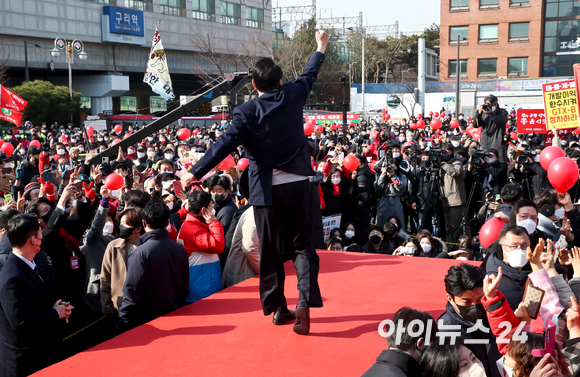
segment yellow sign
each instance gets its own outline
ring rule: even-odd
[[[543,90],[547,129],[550,130],[554,127],[559,129],[575,127],[579,127],[578,116],[576,85],[574,80],[568,80],[543,84]]]

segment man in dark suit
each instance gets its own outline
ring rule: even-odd
[[[138,247],[128,256],[126,281],[123,290],[123,296],[117,322],[117,334],[122,333],[175,310],[184,305],[190,290],[189,267],[188,255],[183,246],[170,239],[166,228],[169,223],[169,209],[165,203],[158,201],[152,201],[147,204],[143,210],[144,225],[147,232],[136,241]]]
[[[54,273],[50,259],[46,253],[41,252],[42,238],[42,231],[36,217],[29,215],[15,215],[8,223],[7,235],[13,249],[0,273],[0,376],[25,376],[58,361],[59,338],[60,319],[68,319],[73,308],[70,304],[56,299]]]
[[[258,60],[252,72],[252,83],[260,94],[258,98],[245,103],[234,110],[233,121],[228,129],[205,154],[203,158],[181,180],[185,188],[195,179],[199,179],[242,144],[250,162],[247,169],[249,180],[249,203],[254,206],[255,220],[262,250],[260,266],[260,294],[264,315],[274,314],[273,323],[280,325],[295,318],[294,332],[307,335],[310,327],[309,307],[322,307],[322,300],[318,283],[319,259],[315,251],[312,233],[312,204],[308,176],[316,175],[310,165],[310,148],[303,130],[303,109],[323,61],[328,38],[327,33],[318,31],[316,35],[318,50],[312,56],[304,71],[294,83],[282,84],[282,71],[270,58]],[[283,245],[292,257],[298,280],[299,300],[296,312],[288,310],[284,290],[284,269],[282,255]]]

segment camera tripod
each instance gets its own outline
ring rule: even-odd
[[[422,218],[419,219],[419,227],[425,229],[429,214],[431,214],[431,227],[432,235],[437,237],[440,235],[439,212],[437,208],[437,201],[440,194],[439,191],[440,183],[438,174],[440,169],[431,168],[426,172],[425,180],[429,182],[429,191],[430,195],[427,196],[425,203],[425,209]]]
[[[467,222],[466,219],[469,209],[471,205],[476,187],[479,187],[483,195],[484,192],[482,184],[482,172],[474,171],[475,181],[471,187],[470,191],[463,214],[460,226],[463,234],[467,234],[466,227]]]

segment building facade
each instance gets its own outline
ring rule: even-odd
[[[546,76],[555,76],[557,72],[550,73],[551,61],[545,59],[543,52],[546,47],[544,39],[544,26],[550,18],[544,16],[555,4],[557,8],[559,0],[441,0],[441,11],[440,67],[439,76],[441,81],[456,80],[458,46],[460,64],[461,78],[467,80],[479,80],[519,78],[534,78]],[[550,54],[556,55],[556,51],[551,51],[555,45],[555,36],[545,40],[550,43]],[[559,75],[568,76],[571,72],[562,70]],[[579,1],[566,1],[571,6]],[[557,20],[560,16],[557,9],[555,14]],[[564,11],[563,16],[568,17],[568,13]],[[550,16],[554,15],[552,10]],[[568,66],[570,60],[568,55]]]
[[[205,84],[208,77],[239,70],[240,56],[267,56],[271,40],[271,4],[269,0],[37,0],[5,0],[0,3],[0,54],[9,58],[8,62],[11,87],[24,82],[25,48],[26,41],[30,80],[41,79],[60,85],[69,85],[66,47],[57,59],[51,55],[57,37],[62,37],[68,41],[82,40],[88,59],[82,60],[73,52],[72,77],[72,89],[81,93],[92,114],[115,110],[163,110],[168,105],[144,83],[143,78],[156,25],[161,35],[176,97],[192,95]],[[220,67],[210,61],[217,56],[220,61]]]

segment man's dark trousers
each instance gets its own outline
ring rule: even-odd
[[[309,181],[306,179],[301,181],[272,186],[273,202],[271,206],[254,206],[254,215],[261,246],[260,275],[260,285],[259,290],[264,314],[268,315],[280,309],[284,311],[287,307],[286,299],[284,295],[284,282],[285,276],[282,252],[284,247],[292,258],[298,279],[299,300],[304,300],[312,307],[322,307],[322,300],[318,283],[319,259],[314,246],[312,231],[312,203],[310,197]]]

